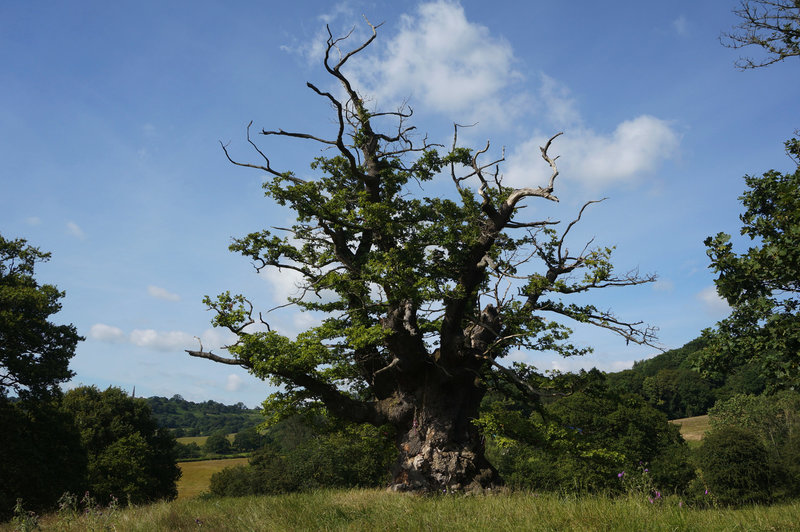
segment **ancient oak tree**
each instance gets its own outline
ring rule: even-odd
[[[488,387],[516,388],[535,399],[540,391],[500,360],[513,349],[550,350],[567,356],[588,351],[569,344],[569,331],[562,318],[609,328],[631,342],[646,343],[653,339],[653,329],[624,321],[593,306],[568,302],[568,296],[606,287],[637,285],[654,279],[632,271],[618,275],[610,262],[611,249],[588,244],[575,254],[564,241],[589,204],[560,232],[555,229],[559,222],[520,220],[521,208],[530,200],[558,201],[555,191],[558,169],[550,150],[555,134],[540,150],[552,173],[540,186],[513,188],[504,185],[497,161],[488,158],[489,144],[475,151],[458,145],[458,125],[449,151],[414,136],[410,109],[386,112],[370,109],[343,69],[377,37],[373,25],[369,39],[345,52],[346,38],[329,37],[323,67],[342,90],[329,92],[310,82],[308,88],[333,106],[336,126],[330,136],[280,130],[262,130],[262,135],[310,140],[330,149],[312,162],[310,177],[279,169],[247,133],[258,163],[239,162],[222,146],[232,163],[264,172],[266,196],[294,211],[297,221],[291,227],[255,232],[234,241],[230,248],[252,260],[257,269],[276,268],[300,273],[305,283],[301,294],[290,301],[302,310],[325,312],[323,323],[291,338],[271,329],[246,297],[227,293],[205,301],[215,312],[214,325],[229,328],[238,338],[225,357],[203,349],[187,351],[193,356],[242,367],[282,387],[270,399],[275,408],[285,411],[314,404],[323,405],[330,414],[355,422],[394,426],[399,456],[393,471],[393,488],[405,490],[470,490],[490,488],[501,481],[485,458],[482,437],[474,422]],[[419,186],[435,179],[452,181],[452,197],[424,197]]]

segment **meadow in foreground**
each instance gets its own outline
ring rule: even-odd
[[[86,514],[53,514],[40,518],[38,524],[44,530],[78,531],[95,530],[140,531],[171,531],[204,530],[224,531],[291,530],[588,530],[796,530],[800,513],[800,501],[770,506],[750,506],[737,509],[697,509],[687,507],[674,497],[651,503],[644,497],[562,496],[519,492],[486,496],[419,496],[375,490],[333,490],[289,495],[215,499],[202,497],[128,508],[95,510]],[[1,531],[13,530],[13,523],[0,524]]]

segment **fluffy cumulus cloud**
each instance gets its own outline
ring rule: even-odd
[[[91,326],[89,336],[93,339],[104,342],[113,343],[121,343],[127,340],[125,333],[119,328],[101,323],[98,323]]]
[[[151,350],[168,352],[173,351],[181,351],[191,348],[198,348],[201,342],[204,349],[208,350],[217,349],[231,344],[236,341],[235,336],[227,330],[219,329],[209,329],[205,331],[198,337],[183,331],[160,331],[153,329],[134,329],[128,335],[120,328],[101,323],[96,323],[90,329],[90,338],[102,342],[120,344],[124,343]]]
[[[287,303],[289,297],[297,297],[302,294],[303,278],[302,274],[295,270],[284,268],[277,268],[269,267],[260,271],[259,276],[269,284],[271,296],[273,300],[276,304],[283,304]]]
[[[420,4],[413,13],[402,16],[396,34],[384,34],[372,46],[370,52],[353,57],[348,65],[348,74],[379,109],[392,109],[406,100],[458,122],[473,121],[486,125],[509,127],[533,117],[554,131],[567,130],[554,148],[562,157],[560,167],[563,174],[599,189],[611,184],[632,180],[654,169],[677,152],[680,138],[668,121],[649,115],[642,115],[621,122],[610,131],[601,133],[586,125],[568,87],[543,72],[529,79],[520,72],[535,69],[537,65],[523,65],[515,56],[512,46],[501,36],[493,33],[485,26],[470,20],[460,3],[448,0],[438,0]],[[513,150],[507,168],[507,184],[530,186],[530,176],[545,178],[550,170],[539,158],[539,147],[547,138],[538,135]],[[311,46],[298,51],[308,58],[319,62],[324,49],[323,41],[318,37]],[[327,23],[353,14],[339,6],[323,17]],[[352,42],[364,42],[363,25],[357,25]],[[678,31],[686,25],[680,18],[675,24]]]
[[[584,185],[599,189],[612,184],[634,180],[654,170],[659,164],[675,155],[680,141],[679,135],[665,121],[646,114],[619,124],[611,134],[604,135],[587,128],[576,128],[555,140],[549,152],[551,156],[559,156],[559,169],[562,180],[576,180]],[[541,159],[539,147],[544,145],[547,139],[543,136],[535,136],[515,149],[509,157],[507,176],[509,185],[528,186],[539,184],[549,173],[549,168]]]
[[[180,301],[180,295],[170,292],[164,288],[152,285],[147,286],[147,291],[149,295],[155,298],[170,301]]]
[[[130,343],[137,346],[159,351],[180,351],[197,343],[193,336],[183,331],[157,331],[153,329],[136,329],[131,332],[129,337]]]
[[[409,97],[417,105],[422,104],[433,110],[447,114],[451,118],[477,118],[482,115],[484,120],[509,106],[501,105],[501,96],[510,83],[522,76],[514,68],[515,60],[512,48],[507,41],[490,33],[489,28],[468,20],[462,6],[449,0],[419,4],[415,14],[401,16],[399,33],[387,39],[377,55],[357,58],[354,65],[359,85],[367,87],[367,91],[381,108],[391,107]]]

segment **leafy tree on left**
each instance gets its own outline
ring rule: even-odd
[[[162,499],[173,499],[177,496],[176,481],[180,478],[181,472],[176,463],[176,442],[167,429],[159,427],[146,401],[131,397],[121,389],[112,387],[102,391],[93,386],[82,386],[69,391],[63,396],[62,409],[73,416],[80,433],[80,439],[88,454],[88,487],[94,497],[103,504],[115,497],[136,504]]]
[[[25,239],[7,240],[0,234],[0,397],[5,398],[10,391],[24,398],[40,398],[52,395],[58,391],[58,385],[70,379],[75,374],[68,368],[69,360],[74,356],[77,343],[83,339],[72,325],[56,325],[48,319],[62,308],[60,301],[64,294],[51,284],[39,284],[34,277],[35,264],[48,261],[51,255],[28,245]]]
[[[64,294],[51,284],[39,284],[34,276],[36,264],[48,261],[51,255],[29,245],[24,239],[9,240],[0,235],[0,428],[0,521],[9,518],[17,498],[22,498],[27,509],[38,510],[53,506],[62,492],[83,489],[87,465],[86,454],[70,416],[60,410],[57,400],[60,395],[59,384],[74,376],[67,366],[81,338],[73,325],[57,325],[49,321],[50,316],[59,311]],[[20,399],[13,402],[9,396],[16,396]]]

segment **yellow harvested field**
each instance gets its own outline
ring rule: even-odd
[[[710,428],[709,419],[708,415],[704,415],[694,417],[677,419],[670,421],[673,423],[679,425],[681,434],[686,441],[700,441],[704,435]]]
[[[178,499],[191,498],[209,490],[210,479],[213,474],[229,466],[242,465],[247,464],[249,458],[233,458],[231,459],[208,460],[189,462],[179,462],[178,464],[183,474],[177,484],[178,492]]]

